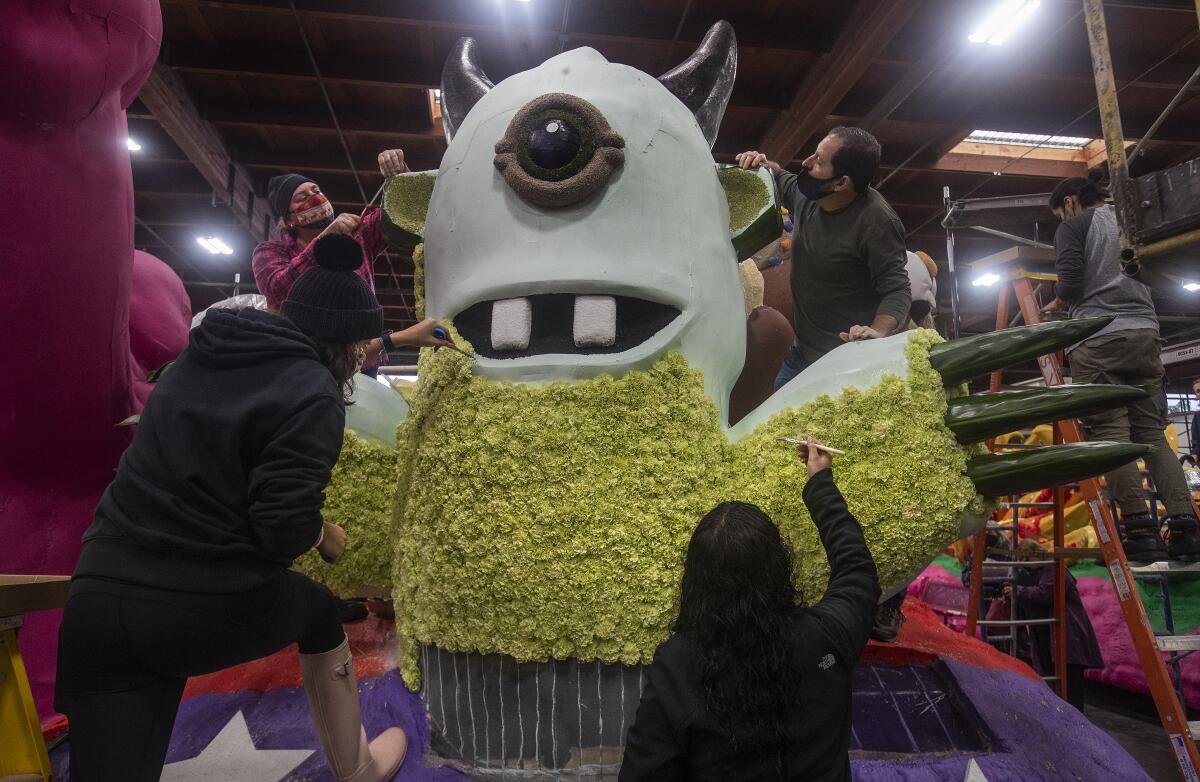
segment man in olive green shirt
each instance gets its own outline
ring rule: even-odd
[[[824,137],[796,175],[754,150],[738,154],[737,161],[742,168],[765,166],[775,175],[781,202],[789,208],[794,222],[790,286],[793,300],[796,340],[785,358],[775,381],[776,391],[820,357],[845,342],[882,337],[897,332],[910,315],[911,299],[903,225],[883,196],[869,186],[878,169],[881,150],[877,139],[860,128],[835,127]],[[900,608],[906,589],[879,606],[871,636],[880,641],[895,642],[903,619]]]
[[[818,145],[814,154],[804,161],[801,174],[793,174],[755,150],[738,154],[737,161],[742,168],[765,166],[775,174],[781,202],[790,209],[794,223],[791,280],[797,340],[786,357],[775,383],[776,390],[826,353],[845,342],[887,336],[897,331],[908,317],[911,301],[902,223],[882,195],[869,186],[879,165],[880,146],[872,135],[858,128],[836,127]]]

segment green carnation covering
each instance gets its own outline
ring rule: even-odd
[[[749,224],[770,201],[771,196],[764,182],[756,174],[734,167],[718,169],[718,177],[726,193],[729,207],[729,220],[730,228],[735,230]]]
[[[957,536],[959,518],[969,506],[983,507],[970,480],[962,475],[970,449],[960,446],[942,421],[946,408],[946,394],[939,375],[929,366],[928,347],[941,341],[933,331],[916,331],[905,348],[910,367],[907,379],[889,375],[870,389],[847,388],[835,397],[823,396],[806,405],[779,413],[734,446],[732,464],[736,476],[730,498],[757,503],[778,523],[795,551],[796,583],[805,601],[814,602],[823,594],[828,578],[828,563],[799,491],[806,477],[805,468],[778,438],[809,433],[848,452],[834,460],[834,476],[851,510],[862,525],[884,587],[902,584]]]
[[[324,520],[341,525],[347,533],[347,548],[335,566],[323,562],[314,550],[309,552],[295,562],[295,569],[330,586],[336,592],[347,595],[385,591],[390,583],[393,547],[391,525],[395,493],[396,451],[347,430],[339,460],[333,471],[333,478],[327,490],[323,514]]]
[[[424,242],[415,247],[412,257],[414,265],[414,303],[415,315],[418,321],[425,319],[424,272]]]
[[[697,520],[720,500],[740,499],[760,504],[779,524],[796,552],[797,582],[806,601],[818,600],[826,585],[829,568],[801,498],[805,469],[781,436],[811,433],[850,452],[835,463],[837,481],[864,527],[884,584],[901,583],[956,536],[959,516],[976,495],[962,472],[967,454],[942,423],[946,395],[926,356],[937,335],[916,332],[908,344],[909,378],[890,376],[866,391],[850,389],[779,414],[737,444],[728,443],[700,376],[678,353],[669,354],[646,372],[539,386],[496,382],[471,373],[469,362],[456,353],[423,351],[420,381],[409,417],[399,428],[400,464],[394,535],[394,591],[402,670],[410,686],[419,686],[416,653],[421,643],[435,643],[448,650],[508,654],[522,660],[572,657],[646,663],[666,636],[676,611],[683,554]]]
[[[437,176],[432,173],[418,172],[389,178],[386,187],[385,207],[389,218],[398,227],[415,235],[420,235],[424,228],[428,207]]]

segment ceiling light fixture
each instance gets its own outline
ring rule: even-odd
[[[1096,139],[1086,137],[1052,136],[1035,134],[975,129],[963,141],[1003,145],[1037,146],[1047,148],[1057,148],[1079,150]]]
[[[199,245],[210,253],[216,255],[216,254],[233,255],[233,249],[218,237],[213,236],[207,237],[196,236],[196,240]]]
[[[1001,0],[970,35],[968,39],[973,43],[986,43],[997,46],[1003,44],[1040,6],[1042,0]]]
[[[1192,293],[1200,291],[1200,283],[1192,282],[1185,282],[1182,287],[1187,291]]]
[[[997,274],[991,273],[986,273],[977,277],[972,280],[972,285],[976,287],[989,287],[998,282],[1000,278]]]
[[[127,137],[126,144],[128,150],[132,152],[136,152],[141,150],[142,146],[131,137]]]

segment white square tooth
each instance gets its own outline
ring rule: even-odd
[[[611,347],[616,342],[616,302],[614,296],[578,295],[574,301],[573,336],[575,347]]]
[[[491,346],[494,351],[522,351],[528,349],[530,340],[532,313],[530,300],[526,298],[512,298],[493,302],[491,325]]]

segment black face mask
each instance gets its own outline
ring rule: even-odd
[[[807,199],[816,201],[833,194],[833,190],[823,190],[824,186],[841,178],[836,176],[824,179],[814,178],[808,170],[804,168],[797,176],[796,184],[798,189]]]

